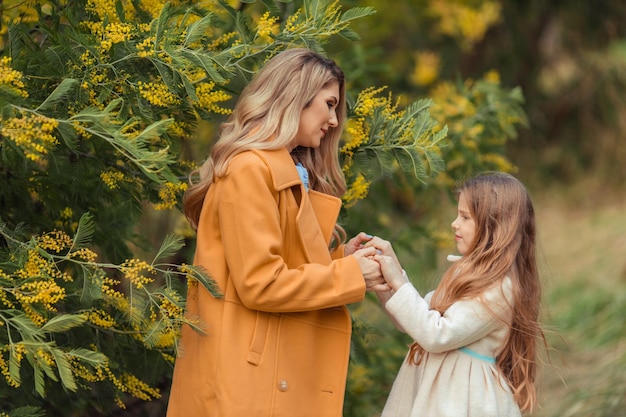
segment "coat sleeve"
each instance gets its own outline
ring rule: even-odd
[[[234,286],[242,303],[249,309],[271,312],[307,311],[339,306],[363,300],[365,293],[365,283],[358,263],[352,255],[333,260],[327,265],[316,263],[304,264],[294,268],[289,268],[284,257],[286,252],[298,248],[288,248],[281,229],[281,215],[278,202],[279,193],[274,189],[269,169],[260,159],[253,156],[243,160],[232,161],[227,177],[219,180],[218,210],[220,229],[226,260]]]
[[[407,282],[385,303],[385,308],[388,313],[411,338],[418,343],[427,351],[437,353],[456,349],[470,344],[481,339],[502,326],[502,320],[507,316],[506,312],[509,308],[505,295],[500,287],[489,290],[479,298],[457,301],[445,311],[443,315],[436,310],[430,310],[428,303],[411,284]]]
[[[346,245],[342,244],[334,248],[334,249],[331,253],[332,260],[333,259],[338,259],[344,257],[344,250],[345,246]]]

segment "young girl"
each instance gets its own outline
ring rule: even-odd
[[[535,222],[533,205],[524,186],[512,176],[502,173],[490,173],[477,176],[467,181],[459,190],[458,214],[452,225],[460,257],[448,257],[454,262],[444,275],[436,290],[422,297],[409,281],[389,243],[376,237],[366,245],[375,247],[383,253],[375,256],[381,265],[382,272],[391,290],[377,293],[387,313],[399,329],[407,333],[414,341],[394,383],[383,412],[382,417],[450,416],[455,417],[497,417],[520,416],[522,411],[530,411],[535,404],[536,352],[537,339],[544,336],[538,324],[540,288],[535,256]]]

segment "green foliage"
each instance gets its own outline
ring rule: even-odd
[[[387,97],[378,96],[383,89],[368,88],[362,91],[357,98],[356,102],[350,109],[351,116],[346,129],[346,138],[340,152],[349,189],[344,196],[345,207],[349,208],[367,196],[369,185],[385,177],[390,177],[397,171],[405,172],[417,181],[425,183],[443,171],[444,164],[441,155],[442,149],[446,144],[447,127],[441,127],[430,115],[429,109],[433,103],[429,100],[425,99],[412,103],[404,109],[398,110],[398,103],[393,103],[391,94]]]
[[[0,406],[11,415],[110,414],[135,398],[144,402],[161,398],[160,387],[168,387],[179,328],[185,323],[202,332],[202,325],[183,317],[185,285],[203,285],[217,297],[220,291],[200,267],[187,265],[182,236],[164,233],[155,241],[147,236],[162,217],[184,222],[179,211],[188,173],[212,146],[204,130],[216,131],[250,77],[268,58],[290,46],[306,46],[323,53],[346,41],[351,46],[336,58],[345,69],[359,52],[355,23],[374,14],[374,8],[358,6],[343,11],[338,2],[314,1],[212,2],[111,0],[2,2],[3,40],[0,67],[0,216],[0,319],[7,333],[0,333],[0,373],[6,384],[0,387]],[[427,213],[437,214],[437,194],[448,189],[443,163],[450,175],[499,165],[485,155],[502,156],[504,145],[522,123],[521,94],[489,80],[449,85],[431,99],[381,96],[386,87],[377,87],[365,69],[362,77],[349,82],[349,87],[367,85],[361,92],[355,91],[341,156],[348,185],[344,215],[350,229],[364,226],[386,238],[413,243],[403,250],[433,254],[433,244],[416,238],[435,229],[424,220]],[[396,356],[405,349],[400,334],[373,351],[366,336],[380,331],[371,327],[360,333],[360,312],[356,312],[357,326],[346,411],[358,416],[378,410],[389,388],[372,382],[393,377]],[[388,221],[397,213],[413,216],[407,227]],[[139,259],[146,253],[157,253],[149,262]],[[373,395],[357,397],[365,388]]]
[[[519,89],[504,90],[496,80],[487,75],[484,79],[462,83],[442,82],[432,95],[432,104],[428,109],[433,119],[439,122],[436,126],[446,125],[446,146],[439,146],[436,150],[436,158],[445,162],[445,170],[436,173],[427,181],[420,181],[419,177],[402,170],[394,170],[389,176],[381,178],[369,189],[372,197],[358,202],[344,217],[347,229],[354,233],[363,230],[383,236],[408,252],[407,264],[426,269],[437,267],[436,255],[440,249],[452,250],[454,243],[452,234],[448,232],[451,213],[441,210],[441,205],[447,202],[447,196],[452,197],[456,183],[471,174],[491,170],[515,172],[516,168],[505,156],[506,144],[517,138],[517,130],[528,122],[523,107],[523,97]],[[369,172],[375,171],[376,164],[369,161],[363,164],[369,168]]]
[[[25,242],[19,232],[9,230],[4,224],[0,226],[0,233],[6,246],[0,257],[0,321],[7,330],[0,334],[0,370],[9,388],[22,392],[17,401],[15,396],[0,397],[3,410],[42,403],[45,397],[51,402],[45,407],[51,410],[59,407],[69,411],[71,406],[61,403],[65,393],[82,390],[109,398],[110,404],[99,404],[102,409],[109,409],[116,401],[121,404],[122,396],[128,394],[144,400],[159,398],[160,394],[145,382],[153,383],[145,369],[135,363],[134,356],[151,358],[154,368],[165,373],[176,349],[176,341],[182,324],[188,324],[202,332],[202,325],[183,317],[184,302],[178,277],[186,277],[205,286],[214,296],[220,296],[212,282],[199,268],[167,263],[162,260],[182,247],[181,237],[168,236],[155,257],[150,263],[134,259],[120,265],[96,262],[97,255],[88,248],[95,228],[91,216],[87,214],[80,219],[76,234],[71,238],[60,231],[33,237]]]
[[[369,294],[364,302],[357,306],[352,306],[351,311],[354,317],[353,326],[354,335],[353,339],[349,372],[346,391],[347,400],[344,409],[344,415],[353,416],[374,416],[380,413],[390,391],[392,384],[410,345],[410,338],[405,334],[398,331],[383,312],[375,296]]]

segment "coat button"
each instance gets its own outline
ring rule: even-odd
[[[278,384],[278,389],[283,392],[287,391],[288,387],[288,383],[287,381],[283,379]]]

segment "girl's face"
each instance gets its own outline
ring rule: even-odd
[[[464,193],[460,193],[458,204],[457,218],[453,221],[451,225],[455,233],[455,238],[458,250],[461,255],[466,255],[471,247],[475,238],[476,228],[474,219],[471,215]]]
[[[316,94],[307,107],[302,110],[297,133],[291,144],[291,149],[299,146],[315,148],[319,147],[322,140],[328,131],[330,127],[338,127],[338,120],[336,111],[340,95],[338,82],[332,82]]]

